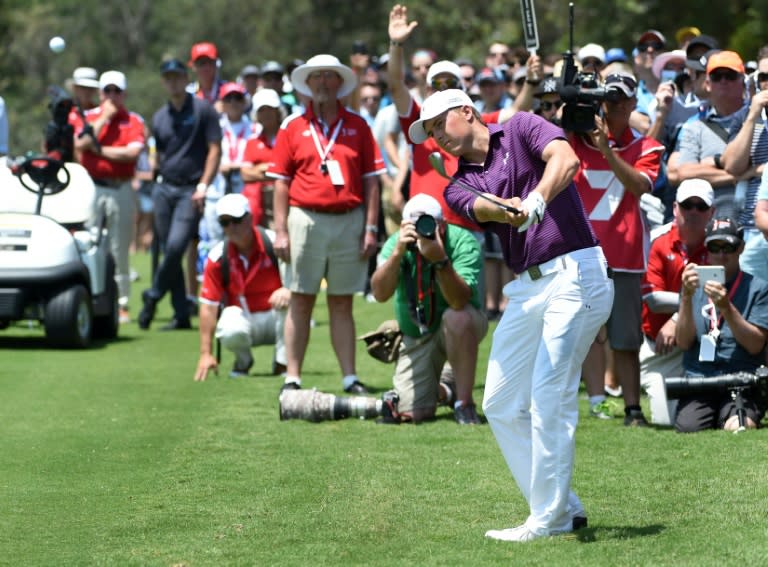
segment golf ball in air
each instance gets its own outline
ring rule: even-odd
[[[55,53],[59,53],[63,51],[66,47],[66,43],[64,39],[59,36],[55,36],[49,40],[49,47],[51,51]]]

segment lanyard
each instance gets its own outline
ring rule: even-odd
[[[238,124],[229,124],[225,127],[224,134],[228,144],[229,163],[237,163],[242,162],[245,146],[244,142],[246,133],[250,125],[239,122],[241,127],[239,132],[235,135],[235,128]]]
[[[320,141],[316,130],[312,121],[310,121],[310,130],[318,155],[324,165],[330,152],[337,138],[342,126],[343,119],[340,119],[337,124],[332,134],[327,146],[323,147]]]
[[[716,308],[710,297],[708,299],[709,309],[707,309],[709,320],[710,318],[710,333],[714,332],[717,328],[718,331],[722,326],[724,319],[721,314],[717,319],[715,316]],[[728,294],[729,299],[731,302],[742,280],[743,273],[740,270]]]

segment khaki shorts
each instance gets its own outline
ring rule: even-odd
[[[411,412],[414,408],[428,409],[437,407],[440,375],[447,358],[444,332],[445,316],[443,320],[438,332],[419,337],[404,336],[393,379],[395,389],[399,396],[399,412]],[[485,336],[488,328],[487,316],[472,306],[468,306],[467,309],[471,315],[478,342]]]
[[[344,214],[329,214],[315,212],[297,207],[290,207],[288,218],[288,226],[291,261],[286,270],[286,286],[293,292],[308,294],[318,294],[323,278],[327,283],[327,294],[332,295],[351,295],[364,290],[367,274],[368,260],[361,257],[360,253],[364,227],[364,216],[362,206]]]

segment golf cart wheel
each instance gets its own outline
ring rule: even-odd
[[[119,293],[117,284],[115,280],[115,263],[113,257],[109,255],[105,274],[106,282],[105,290],[106,300],[109,304],[109,312],[103,315],[95,316],[93,320],[93,337],[103,339],[113,339],[118,336],[119,324]]]
[[[83,285],[78,284],[60,292],[49,300],[45,308],[45,319],[44,323],[47,338],[53,345],[68,348],[85,348],[90,344],[93,325],[92,308],[90,294]]]

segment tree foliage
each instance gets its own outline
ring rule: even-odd
[[[174,56],[186,61],[191,44],[203,40],[214,41],[220,50],[223,76],[233,79],[244,64],[259,64],[272,59],[285,62],[323,52],[332,53],[345,60],[355,39],[366,40],[374,54],[387,51],[387,16],[392,4],[369,0],[346,3],[335,0],[207,0],[125,0],[121,2],[96,0],[0,0],[0,31],[4,40],[0,48],[0,92],[6,99],[11,121],[11,149],[16,154],[39,146],[40,132],[47,119],[45,92],[49,83],[63,84],[74,68],[83,65],[125,71],[129,81],[129,106],[148,118],[164,99],[156,68],[163,57]],[[630,51],[639,33],[650,28],[661,30],[672,43],[677,29],[685,25],[694,25],[751,60],[759,47],[768,40],[768,21],[762,16],[768,12],[768,0],[734,0],[707,11],[701,1],[627,0],[576,0],[573,32],[576,45],[593,42]],[[496,40],[514,44],[522,43],[520,3],[494,0],[470,3],[453,0],[414,0],[408,4],[410,15],[420,23],[408,48],[431,47],[443,58],[469,57],[480,63],[489,44]],[[561,53],[569,47],[569,7],[565,0],[535,0],[542,54]],[[48,38],[59,34],[67,40],[67,49],[58,56],[47,50]]]

